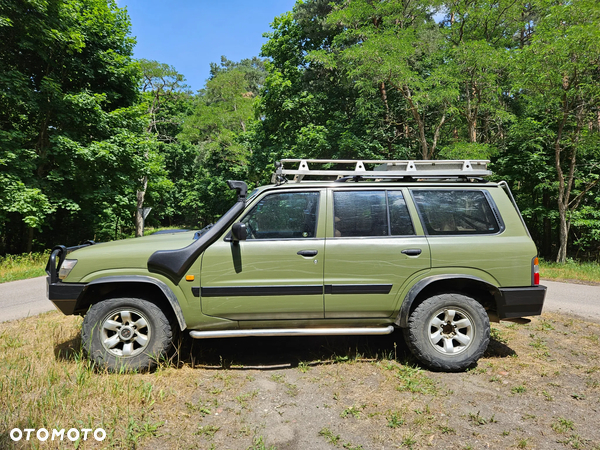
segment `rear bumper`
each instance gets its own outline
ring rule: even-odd
[[[48,299],[52,301],[57,308],[66,315],[73,315],[77,301],[77,299],[86,285],[84,284],[56,282],[52,283],[50,277],[47,277],[47,287],[46,292]]]
[[[499,288],[499,292],[496,296],[497,313],[500,320],[505,319],[519,318],[528,316],[541,315],[547,288],[541,285],[539,286]]]

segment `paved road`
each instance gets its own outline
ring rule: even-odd
[[[54,305],[46,299],[45,276],[33,279],[10,282],[0,284],[0,322],[34,315],[55,309]],[[544,280],[541,282],[548,287],[544,310],[572,314],[588,319],[600,322],[600,286],[593,286],[555,282]]]
[[[544,280],[540,283],[548,287],[544,308],[545,311],[561,312],[571,314],[595,321],[600,323],[600,286],[594,286],[568,283],[554,282]]]
[[[46,277],[39,277],[31,279],[23,280],[4,283],[0,284],[0,322],[12,320],[39,314],[48,311],[55,310],[54,304],[46,298]]]

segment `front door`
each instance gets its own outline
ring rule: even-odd
[[[323,318],[323,276],[324,232],[325,202],[325,196],[318,190],[287,190],[267,193],[255,201],[253,207],[241,219],[248,231],[247,240],[238,242],[221,239],[209,247],[203,255],[201,273],[201,301],[203,314],[237,320],[308,319]]]
[[[400,290],[407,279],[418,272],[430,269],[430,254],[428,242],[424,235],[417,235],[407,208],[402,190],[365,190],[354,189],[332,191],[333,211],[333,225],[326,240],[326,257],[324,277],[325,291],[325,318],[385,318],[394,313]]]

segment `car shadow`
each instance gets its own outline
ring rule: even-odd
[[[64,342],[56,344],[54,347],[54,352],[56,360],[63,361],[69,361],[80,360],[82,355],[82,350],[81,335],[77,333],[77,335]]]
[[[273,370],[289,367],[310,366],[340,362],[369,360],[374,361],[394,360],[406,364],[421,366],[412,355],[405,342],[400,329],[388,335],[376,336],[317,336],[295,337],[252,337],[205,339],[193,339],[186,335],[178,340],[165,363],[174,367],[188,365],[193,368],[216,370],[226,369],[231,370],[246,370],[250,369]],[[66,341],[54,345],[55,359],[62,361],[78,361],[82,359],[81,335],[77,335]],[[499,340],[492,338],[483,357],[492,358],[503,358],[517,355],[514,350]]]
[[[515,351],[505,343],[492,337],[484,354],[484,357],[491,358],[504,358],[514,356],[518,354]]]
[[[196,339],[186,338],[180,341],[171,360],[175,365],[188,364],[193,368],[242,370],[247,369],[276,369],[306,365],[314,365],[355,360],[384,360],[395,359],[402,362],[410,357],[410,352],[405,343],[401,332],[397,331],[389,335],[381,336],[317,336],[295,337],[252,337],[209,339]]]

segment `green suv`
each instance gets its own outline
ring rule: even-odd
[[[354,335],[388,334],[400,327],[414,356],[431,369],[450,371],[464,370],[480,359],[489,342],[491,320],[527,321],[523,317],[541,314],[546,288],[539,285],[536,249],[506,183],[487,182],[487,161],[383,161],[283,160],[277,164],[272,184],[256,189],[248,196],[245,182],[229,181],[229,187],[237,191],[237,202],[212,227],[199,231],[180,232],[99,244],[88,242],[77,247],[55,246],[48,261],[48,298],[65,314],[84,315],[82,334],[84,349],[97,365],[111,369],[151,369],[170,349],[175,333],[186,332],[195,339],[249,336]],[[297,169],[283,168],[290,164],[299,165]]]

